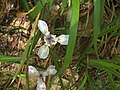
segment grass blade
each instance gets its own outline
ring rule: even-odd
[[[94,26],[93,39],[94,44],[95,52],[97,56],[98,59],[99,57],[98,52],[97,43],[98,35],[100,34],[101,26],[101,22],[103,17],[104,7],[104,0],[94,0]]]
[[[23,7],[25,11],[29,11],[30,9],[30,7],[27,1],[28,0],[21,0],[19,1],[22,6]]]
[[[43,7],[45,4],[47,0],[41,0],[43,1],[40,0],[37,4],[34,9],[30,14],[30,15],[33,19],[34,20]]]
[[[117,65],[112,63],[108,63],[101,60],[93,60],[89,63],[92,65],[103,66],[116,69],[120,69],[120,66]]]
[[[61,12],[61,14],[60,12],[61,16],[64,10],[67,5],[67,0],[62,0]]]
[[[109,72],[107,72],[108,76],[108,79],[111,85],[110,86],[112,90],[117,90],[115,87],[115,83],[112,77],[112,74]]]
[[[87,80],[88,76],[87,71],[88,73],[87,68],[86,66],[86,70],[85,75],[83,80],[80,84],[78,88],[78,90],[82,90],[82,89],[84,86]]]
[[[38,1],[37,5],[34,7],[32,8],[35,10],[31,10],[33,11],[29,13],[29,18],[32,23],[36,17],[43,7],[47,1],[48,0],[43,0],[41,1],[42,0]],[[29,11],[30,9],[29,5],[27,1],[28,0],[20,0],[20,3],[25,10],[25,11]]]
[[[0,55],[0,62],[21,62],[19,61],[23,58],[19,57],[12,57],[8,56]]]
[[[97,68],[99,68],[104,70],[115,75],[115,76],[117,76],[118,78],[120,78],[120,73],[117,71],[113,69],[116,69],[116,68],[119,69],[120,67],[115,65],[113,66],[114,65],[110,66],[110,65],[100,64],[100,62],[99,63],[96,63],[92,61],[92,63],[90,62],[90,65],[91,65]],[[114,68],[112,69],[112,68]],[[115,67],[114,67],[115,66]]]
[[[25,62],[29,56],[28,55],[29,52],[30,54],[29,50],[31,43],[31,41],[36,31],[38,19],[39,19],[40,13],[39,13],[37,17],[34,25],[33,32],[32,32],[27,44],[27,45],[23,54],[22,60],[17,72],[16,73],[11,83],[15,80],[16,77],[19,73],[23,66]]]
[[[62,67],[60,71],[60,75],[62,75],[62,74],[66,69],[70,63],[71,62],[74,49],[76,39],[77,33],[78,24],[79,16],[79,11],[80,1],[78,0],[72,0],[72,14],[70,27],[70,31],[69,40],[66,53],[65,58],[65,60]]]
[[[99,35],[99,37],[105,36],[104,35],[109,33],[113,31],[117,31],[120,27],[120,24],[116,25],[115,25],[108,29],[103,30]]]

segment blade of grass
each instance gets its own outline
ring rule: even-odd
[[[109,72],[113,74],[119,78],[120,78],[120,73],[117,71],[113,69],[111,68],[113,67],[103,65],[101,64],[96,63],[98,64],[93,63],[95,64],[91,63],[89,64],[97,68],[102,69]]]
[[[21,0],[19,1],[22,6],[23,7],[25,11],[29,11],[30,9],[30,7],[27,1],[28,0]]]
[[[95,51],[96,54],[98,59],[99,59],[98,48],[97,47],[97,43],[98,35],[100,34],[101,26],[101,22],[103,17],[104,7],[104,0],[94,0],[94,25],[93,38],[94,45]]]
[[[103,28],[102,30],[105,31],[103,30],[108,29],[108,27],[110,27],[116,24],[119,19],[120,21],[120,15],[118,15],[114,18],[116,19],[114,19],[104,27]]]
[[[41,31],[40,33],[39,29],[33,40],[32,46],[31,47],[32,49],[30,50],[33,50],[38,41],[41,36]]]
[[[30,13],[30,15],[34,20],[38,14],[41,10],[47,1],[48,0],[42,0],[38,1],[38,2],[33,11],[33,12]]]
[[[110,86],[112,90],[117,90],[115,86],[115,83],[112,77],[112,74],[109,72],[107,72],[108,76],[108,79],[111,85]]]
[[[89,72],[88,71],[88,70],[86,72],[88,76],[87,75],[88,79],[88,83],[89,81],[88,86],[88,90],[90,86],[90,90],[104,90],[102,89],[98,86],[100,83],[97,85],[96,86],[96,82],[92,76],[90,76]],[[88,64],[87,67],[88,68]]]
[[[116,64],[120,64],[120,60],[117,60],[117,58],[114,59],[114,57],[112,60],[108,60],[102,59],[103,62],[112,63]]]
[[[34,8],[33,6],[34,10],[31,10],[33,11],[29,13],[29,18],[32,23],[36,17],[43,7],[47,1],[48,0],[42,0],[38,1],[38,2]],[[25,10],[25,11],[29,11],[30,9],[29,5],[27,1],[28,0],[20,0],[20,3]]]
[[[99,35],[98,37],[100,37],[104,36],[104,35],[109,33],[113,31],[117,31],[120,27],[120,24],[116,25],[115,25],[108,29],[103,30]]]
[[[72,14],[70,28],[69,40],[66,53],[63,65],[61,69],[59,74],[62,75],[63,72],[64,74],[64,72],[70,63],[71,62],[73,53],[76,40],[78,26],[79,16],[79,11],[80,7],[79,9],[80,4],[79,0],[72,0]]]
[[[0,62],[21,62],[19,61],[23,58],[21,57],[12,57],[1,55],[0,56]]]
[[[88,76],[87,72],[88,72],[86,67],[85,75],[83,80],[79,85],[78,90],[82,90],[87,80]]]
[[[87,72],[88,76],[88,80],[89,84],[87,85],[90,85],[90,90],[98,90],[96,89],[95,88],[95,87],[92,77],[90,76],[88,70]]]
[[[67,0],[62,0],[61,12],[60,14],[61,16],[64,10],[67,5]]]
[[[29,52],[30,54],[29,50],[31,43],[31,41],[33,37],[35,34],[37,27],[38,20],[40,15],[40,13],[39,13],[36,19],[34,24],[33,31],[31,34],[29,39],[27,45],[23,54],[22,60],[18,69],[18,70],[15,75],[11,83],[13,83],[13,82],[15,79],[17,75],[18,75],[22,68],[25,62],[29,56],[28,55]]]
[[[51,7],[54,2],[54,0],[50,0],[50,5]]]
[[[92,60],[91,59],[90,64],[95,65],[99,66],[97,65],[102,66],[100,65],[107,67],[116,69],[120,69],[120,66],[112,63],[108,63],[101,60]]]
[[[120,78],[120,72],[117,71],[111,68],[106,67],[104,68],[103,66],[103,69],[111,73],[112,74],[113,74],[119,78]]]

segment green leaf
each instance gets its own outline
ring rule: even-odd
[[[72,14],[70,27],[70,31],[68,44],[66,53],[64,62],[62,67],[60,71],[60,75],[62,75],[63,72],[64,74],[64,72],[71,62],[73,53],[76,40],[78,26],[79,16],[79,11],[80,7],[79,9],[80,4],[79,0],[72,0]]]
[[[97,43],[98,35],[100,34],[101,26],[101,22],[103,17],[104,7],[104,0],[94,0],[94,25],[93,38],[94,46],[97,57],[98,59],[99,57],[98,52]]]
[[[28,0],[21,0],[19,1],[22,6],[23,7],[25,11],[29,11],[30,9],[30,7],[27,1]]]
[[[104,67],[104,69],[112,74],[113,74],[119,78],[120,78],[120,72],[117,71],[111,68],[106,67],[105,69]]]
[[[29,18],[32,23],[36,17],[43,7],[47,1],[48,0],[41,0],[43,1],[39,0],[35,7],[34,7],[32,12],[30,13],[29,14]],[[25,11],[29,11],[30,9],[29,5],[27,1],[28,0],[20,0],[20,2],[22,6],[25,10]]]
[[[87,80],[88,76],[87,72],[88,72],[86,67],[86,70],[84,78],[80,84],[79,85],[78,90],[82,90],[82,89],[84,86]]]
[[[61,16],[64,10],[67,5],[67,0],[62,0],[61,12]]]
[[[120,66],[115,64],[106,62],[101,60],[94,60],[90,61],[91,66],[92,65],[103,66],[116,69],[120,69]]]
[[[12,81],[11,82],[12,84],[15,79],[17,75],[18,75],[22,68],[24,64],[28,57],[30,57],[31,52],[32,50],[29,51],[31,45],[32,39],[35,34],[37,27],[38,21],[40,14],[41,13],[39,13],[35,21],[32,33],[31,32],[31,36],[30,36],[28,41],[24,52],[22,58],[22,60],[18,69]]]
[[[103,26],[103,31],[106,29],[108,29],[108,27],[111,27],[115,25],[116,24],[118,23],[116,22],[120,22],[117,20],[120,20],[120,15],[117,15],[113,20],[104,27]]]
[[[117,90],[115,86],[115,83],[112,77],[112,74],[109,72],[107,72],[108,76],[108,79],[111,85],[110,86],[112,90]]]
[[[30,17],[32,17],[32,19],[35,19],[38,14],[41,10],[45,4],[47,0],[41,0],[43,1],[40,0],[37,4],[34,9],[30,14]]]
[[[120,27],[120,24],[116,25],[115,25],[107,29],[104,29],[99,35],[99,37],[105,36],[104,35],[109,33],[113,31],[117,31]]]
[[[23,58],[21,57],[14,57],[10,56],[12,57],[8,56],[0,55],[0,62],[21,62],[19,61]]]
[[[93,61],[91,61],[90,64],[91,65],[97,68],[99,68],[109,72],[113,74],[119,78],[120,78],[120,73],[118,71],[114,70],[115,69],[120,69],[120,66],[112,64],[104,63],[101,64],[101,62]],[[105,66],[105,64],[106,64],[106,65]],[[113,68],[113,69],[112,69],[112,68]]]
[[[9,30],[14,31],[21,29],[26,30],[28,30],[26,28],[19,26],[13,26],[13,28]]]

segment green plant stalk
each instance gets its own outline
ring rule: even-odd
[[[28,53],[30,53],[29,50],[31,43],[33,37],[34,37],[37,27],[38,20],[40,15],[40,13],[39,13],[36,19],[34,24],[33,31],[31,34],[27,44],[25,50],[23,54],[22,60],[18,69],[18,70],[14,76],[12,82],[10,83],[14,83],[13,82],[16,78],[17,74],[18,75],[22,68],[25,62],[29,56],[28,57]],[[31,54],[29,54],[29,55],[30,55]]]
[[[80,5],[80,1],[78,0],[72,0],[72,14],[70,27],[70,31],[68,44],[66,53],[63,65],[59,73],[60,76],[62,76],[62,75],[65,71],[67,67],[68,67],[71,62],[73,53],[76,40],[78,26],[79,16],[79,11],[80,7],[79,9]]]
[[[26,68],[26,78],[27,90],[30,90],[29,83],[29,77],[28,70],[29,60],[27,58],[26,63],[27,61]]]

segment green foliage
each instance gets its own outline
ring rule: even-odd
[[[79,15],[79,7],[80,3],[79,5],[79,0],[74,1],[76,0],[72,1],[72,14],[70,28],[69,40],[66,53],[64,61],[64,63],[61,70],[60,69],[60,74],[61,76],[63,72],[64,74],[64,72],[70,63],[72,59],[73,52],[75,44],[77,32],[78,25]]]
[[[78,26],[81,19],[85,20],[83,18],[87,16],[81,17],[80,16],[82,12],[80,11],[83,4],[87,2],[91,2],[91,0],[70,0],[72,5],[68,6],[68,0],[37,0],[33,8],[30,6],[27,0],[20,0],[20,3],[23,8],[25,12],[27,12],[31,11],[32,12],[28,13],[29,19],[31,21],[31,25],[33,25],[30,36],[22,56],[18,57],[0,55],[0,62],[4,62],[11,63],[9,62],[16,63],[20,62],[20,65],[17,72],[14,74],[13,79],[11,83],[13,83],[17,76],[19,76],[21,70],[24,65],[27,67],[29,66],[29,60],[31,56],[34,52],[33,51],[36,47],[38,41],[40,37],[42,37],[41,33],[40,32],[37,27],[38,27],[38,21],[39,19],[46,20],[48,24],[51,23],[53,24],[53,28],[51,25],[51,30],[53,30],[53,33],[57,33],[59,36],[59,34],[64,32],[69,34],[69,39],[68,46],[64,48],[66,48],[65,56],[61,57],[60,57],[54,49],[56,48],[52,47],[50,49],[50,59],[51,59],[50,63],[52,63],[55,65],[58,72],[56,76],[57,77],[59,77],[59,82],[62,90],[69,90],[73,81],[77,82],[75,83],[76,86],[78,90],[108,90],[118,90],[117,84],[118,85],[119,85],[118,81],[120,80],[120,71],[119,73],[120,67],[120,58],[117,54],[114,59],[113,57],[111,60],[106,59],[106,57],[102,60],[100,56],[101,52],[100,51],[102,47],[113,38],[120,36],[120,32],[117,31],[120,29],[120,24],[118,23],[120,19],[120,15],[119,14],[108,23],[106,25],[104,22],[105,11],[104,7],[107,1],[110,7],[111,0],[104,1],[106,0],[94,0],[94,3],[92,3],[94,6],[93,12],[94,16],[92,20],[94,21],[93,24],[93,29],[92,35],[87,37],[88,39],[89,37],[89,42],[85,44],[85,48],[83,49],[82,50],[80,45],[79,48],[83,51],[78,51],[77,54],[78,58],[75,62],[76,64],[75,68],[71,74],[72,74],[70,78],[68,80],[67,85],[64,85],[63,76],[63,75],[67,68],[71,68],[70,65],[71,65],[73,61],[74,53],[75,53],[77,44],[79,45],[77,41],[78,39],[82,41],[82,45],[85,41],[80,39],[82,38],[80,37],[84,37],[83,34],[77,35],[80,27]],[[52,18],[48,18],[51,13],[50,9],[51,10],[52,6],[57,3],[62,3],[62,4],[57,12],[57,15],[53,15]],[[48,82],[51,82],[47,85],[47,89],[50,90],[54,78],[56,77],[52,77]],[[26,80],[28,84],[27,86],[28,90],[30,90],[29,85],[29,76],[27,70],[26,71]],[[99,77],[98,73],[96,74],[95,72],[104,72],[105,74],[104,78]],[[80,77],[81,76],[78,81],[75,81],[75,74],[79,72]],[[12,31],[15,31],[21,29],[26,29],[22,27],[13,27]],[[55,23],[60,20],[66,23],[62,23],[62,25],[59,25],[59,23]],[[105,86],[105,79],[106,81],[108,86]],[[0,25],[0,29],[5,27]],[[61,20],[61,17],[64,17],[64,19]],[[87,18],[88,23],[90,22]],[[54,21],[54,23],[51,22]],[[44,16],[47,15],[49,16]],[[106,39],[101,39],[104,38]]]
[[[23,58],[19,57],[13,57],[2,55],[0,55],[0,62],[21,62],[19,61]]]
[[[99,57],[97,45],[98,36],[100,33],[101,29],[101,25],[103,17],[104,9],[104,0],[94,0],[94,27],[93,38],[94,46],[97,57],[98,59]]]

